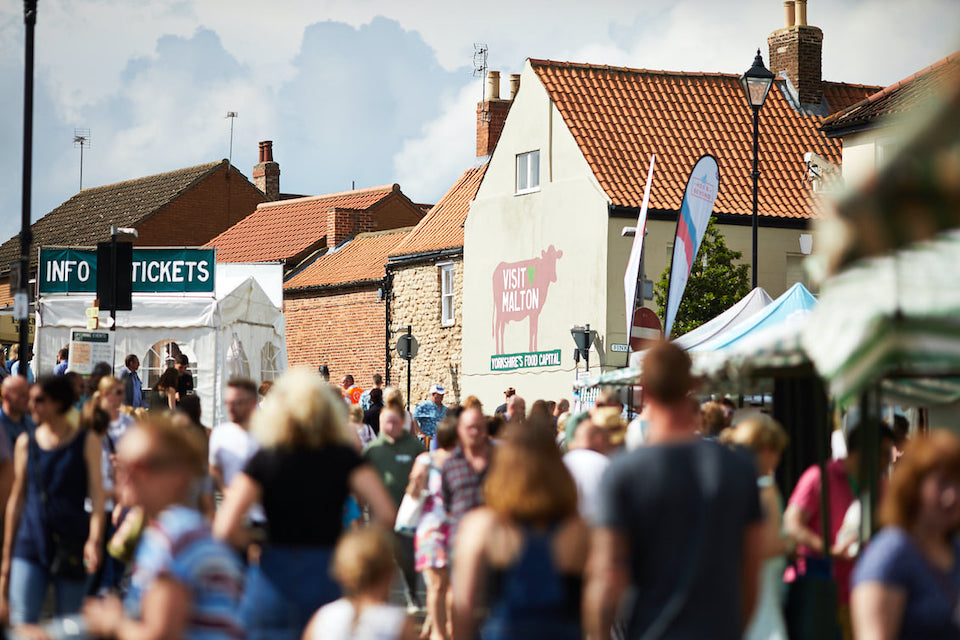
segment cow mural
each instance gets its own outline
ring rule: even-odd
[[[541,253],[541,257],[513,263],[500,262],[494,269],[493,280],[494,311],[493,316],[493,334],[496,344],[496,354],[503,354],[503,337],[506,324],[513,321],[519,321],[529,317],[529,351],[533,352],[537,351],[537,341],[539,316],[546,299],[549,285],[557,280],[556,269],[556,262],[564,253],[551,245]]]

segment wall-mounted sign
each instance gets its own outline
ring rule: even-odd
[[[629,352],[629,345],[620,343],[613,343],[609,346],[612,352]]]
[[[10,312],[5,312],[0,315],[0,342],[5,343],[17,343],[19,340],[19,323]],[[35,327],[35,316],[31,315],[28,320],[29,324],[28,340],[32,343],[34,339]]]
[[[550,351],[535,352],[499,355],[491,356],[491,371],[505,371],[526,368],[557,366],[561,365],[560,358],[561,350],[557,349]]]
[[[529,348],[531,352],[536,352],[539,320],[539,316],[546,299],[549,285],[557,280],[556,262],[564,253],[551,245],[541,252],[541,257],[512,263],[501,262],[495,267],[492,280],[493,288],[493,330],[497,354],[502,354],[504,350],[504,330],[507,323],[529,318]]]
[[[70,339],[68,369],[82,375],[89,375],[97,363],[105,362],[113,366],[114,362],[114,332],[108,331],[88,331],[72,329]]]
[[[133,293],[214,293],[215,249],[181,248],[133,248],[132,280]],[[54,249],[40,248],[38,284],[40,294],[63,293],[96,293],[97,269],[97,255],[94,249],[60,248]]]

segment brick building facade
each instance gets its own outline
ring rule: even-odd
[[[367,388],[374,373],[385,373],[385,333],[387,308],[382,293],[387,256],[404,238],[412,228],[407,227],[380,232],[361,233],[337,246],[336,250],[322,254],[284,282],[284,310],[287,326],[288,363],[291,367],[302,366],[313,368],[324,365],[330,368],[331,381],[339,382],[345,374],[353,375],[360,387]]]
[[[290,367],[306,366],[314,369],[325,363],[331,370],[331,380],[338,382],[346,372],[354,375],[358,384],[366,389],[374,373],[382,373],[384,356],[384,304],[378,296],[377,287],[372,283],[336,290],[331,288],[324,296],[320,290],[285,291],[284,312],[288,329],[288,362]],[[296,340],[291,338],[290,327],[295,327]]]

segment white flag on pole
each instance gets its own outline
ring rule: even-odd
[[[624,278],[624,287],[627,343],[630,342],[638,294],[643,297],[643,284],[641,280],[644,276],[640,272],[640,265],[642,256],[646,219],[655,160],[655,153],[651,156],[644,194],[637,222],[635,235]]]

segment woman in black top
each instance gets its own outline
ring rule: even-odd
[[[149,395],[149,409],[152,411],[172,411],[176,409],[177,386],[177,371],[172,367],[168,367],[161,376],[153,389]]]
[[[344,502],[351,492],[370,505],[374,519],[384,526],[392,528],[396,510],[376,471],[359,457],[346,430],[345,408],[341,399],[318,375],[305,371],[292,371],[279,379],[253,419],[252,431],[263,447],[234,478],[214,522],[214,534],[243,549],[249,541],[243,526],[244,515],[255,502],[263,505],[270,531],[258,565],[250,566],[241,611],[248,638],[299,638],[313,611],[339,597],[339,589],[330,577],[328,566],[332,550],[341,533]]]

